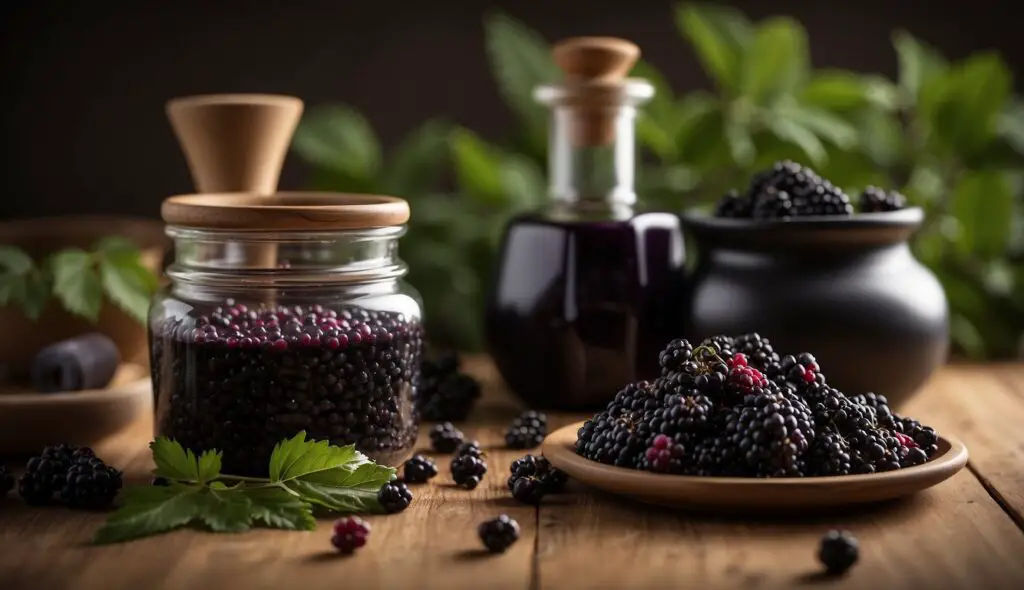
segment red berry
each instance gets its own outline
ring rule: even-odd
[[[808,383],[812,383],[816,380],[816,375],[814,371],[808,368],[807,367],[803,375],[804,381]]]
[[[895,432],[894,437],[900,442],[901,446],[908,448],[917,448],[918,446],[916,442],[909,436],[903,433]]]
[[[653,448],[660,450],[668,448],[672,440],[667,436],[663,434],[659,434],[654,438],[653,443]]]
[[[352,553],[357,549],[365,545],[371,529],[370,525],[360,518],[355,516],[351,516],[337,520],[333,526],[333,530],[334,534],[331,541],[336,548],[343,553]]]
[[[741,353],[737,353],[731,358],[729,363],[731,367],[747,367],[748,363],[747,359],[745,355]]]

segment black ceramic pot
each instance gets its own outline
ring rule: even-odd
[[[946,297],[937,279],[915,259],[907,243],[924,218],[922,210],[915,208],[896,212],[865,214],[848,217],[769,221],[714,218],[696,214],[683,215],[683,225],[697,245],[698,261],[691,278],[686,336],[696,340],[712,335],[757,332],[771,340],[776,350],[793,353],[814,352],[830,384],[849,394],[871,391],[886,395],[894,407],[907,400],[945,359],[948,351],[948,313]]]

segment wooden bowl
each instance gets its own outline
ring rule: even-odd
[[[56,300],[51,300],[36,322],[29,320],[17,306],[0,307],[0,333],[17,336],[0,339],[0,366],[6,366],[7,376],[13,380],[24,380],[38,351],[50,344],[92,331],[98,331],[110,337],[118,347],[123,361],[144,364],[148,363],[148,346],[146,328],[105,299],[97,325],[67,312]],[[164,224],[155,220],[100,216],[74,216],[68,217],[17,220],[0,223],[0,244],[19,246],[37,261],[58,250],[73,247],[89,249],[101,238],[109,236],[125,237],[136,243],[141,250],[143,265],[159,274],[162,270],[163,258],[171,243],[164,233]]]
[[[64,442],[79,445],[91,445],[125,428],[145,411],[152,409],[152,390],[148,368],[138,364],[126,363],[119,367],[110,385],[106,389],[44,394],[30,391],[12,389],[0,390],[0,455],[19,455],[36,453],[45,446]]]
[[[583,421],[559,429],[547,437],[543,445],[543,454],[557,467],[579,481],[604,491],[652,504],[681,508],[702,509],[720,512],[744,512],[765,509],[792,511],[834,508],[893,499],[909,495],[933,486],[953,476],[967,464],[968,454],[963,444],[951,437],[940,437],[938,455],[926,464],[884,473],[835,477],[786,478],[769,479],[683,476],[658,474],[606,465],[583,458],[575,453],[576,434]]]

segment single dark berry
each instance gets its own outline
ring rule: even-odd
[[[466,455],[456,456],[451,463],[451,472],[453,480],[456,484],[470,490],[475,489],[481,481],[487,470],[487,464],[482,458],[468,454]]]
[[[864,213],[894,211],[902,209],[906,206],[906,199],[901,193],[894,191],[886,191],[878,187],[870,186],[865,188],[861,195],[858,203],[860,212]]]
[[[378,501],[387,513],[397,513],[406,509],[411,503],[413,499],[413,494],[402,480],[396,480],[383,485],[378,492]]]
[[[736,190],[730,190],[717,202],[714,213],[715,217],[734,218],[747,218],[751,217],[752,209],[752,204],[746,195],[740,195]]]
[[[371,530],[370,524],[355,515],[338,519],[333,525],[332,545],[342,553],[346,554],[350,554],[365,545]]]
[[[693,348],[689,341],[682,339],[675,339],[668,344],[665,349],[660,352],[659,357],[659,363],[662,369],[662,374],[667,375],[671,373],[680,371],[683,364],[691,359]]]
[[[541,500],[546,493],[546,489],[540,480],[530,477],[516,479],[513,485],[512,490],[514,498],[522,503],[534,505],[539,504]]]
[[[404,463],[403,472],[404,480],[409,483],[423,483],[434,477],[439,473],[436,464],[429,458],[425,456],[417,454]]]
[[[844,573],[859,559],[859,547],[857,539],[848,532],[844,531],[831,530],[821,540],[817,558],[826,567],[828,574],[837,575]]]
[[[510,547],[518,540],[520,532],[520,528],[517,522],[507,515],[503,514],[496,518],[481,523],[478,528],[478,535],[486,548],[493,553],[500,553],[505,551]]]
[[[30,504],[40,505],[52,502],[65,486],[68,472],[73,462],[79,459],[94,456],[92,450],[84,447],[77,448],[64,444],[44,448],[40,455],[29,459],[25,472],[18,481],[18,490],[23,499]]]
[[[525,449],[537,447],[542,443],[547,433],[547,418],[545,414],[531,410],[524,412],[511,423],[506,432],[505,436],[506,446],[515,449]]]
[[[455,352],[445,352],[423,362],[421,366],[421,377],[417,401],[422,416],[425,420],[436,421],[461,421],[467,418],[481,393],[480,384],[469,375],[459,372],[459,358]]]
[[[453,453],[463,441],[464,435],[450,422],[444,422],[444,423],[436,425],[431,429],[429,435],[431,440],[431,444],[434,450],[441,453]]]
[[[90,454],[76,456],[66,474],[64,485],[61,490],[61,497],[70,507],[80,509],[97,509],[104,508],[110,505],[119,492],[122,486],[122,473],[118,470],[105,464],[101,459]]]

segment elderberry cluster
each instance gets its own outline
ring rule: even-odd
[[[663,374],[653,382],[643,381],[626,385],[605,409],[586,422],[579,430],[575,451],[583,457],[610,465],[662,473],[685,475],[757,477],[831,476],[895,470],[926,463],[938,450],[935,430],[891,411],[885,396],[872,393],[849,396],[828,384],[824,373],[812,353],[780,354],[767,339],[755,333],[735,337],[715,336],[695,345],[684,339],[673,340],[658,356]]]
[[[720,199],[715,208],[715,216],[730,218],[781,219],[810,216],[849,216],[854,214],[855,210],[850,198],[845,192],[809,168],[788,160],[775,163],[771,168],[756,174],[745,191],[730,191]],[[893,211],[905,208],[906,199],[897,191],[887,191],[874,187],[866,187],[860,196],[857,209],[862,213]]]

